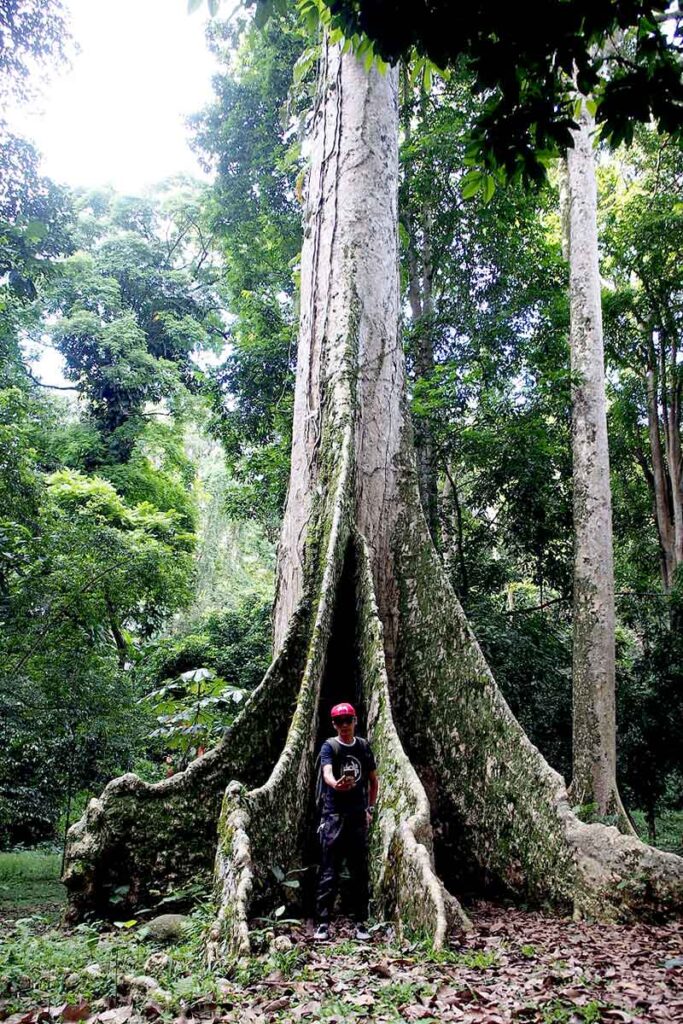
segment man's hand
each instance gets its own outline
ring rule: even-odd
[[[355,785],[355,781],[352,777],[348,776],[343,776],[334,782],[334,789],[342,791],[346,791],[350,789]]]
[[[333,772],[332,764],[328,764],[323,767],[323,779],[326,784],[335,790],[346,791],[353,787],[355,783],[354,779],[347,776],[343,776],[339,779],[335,779]]]

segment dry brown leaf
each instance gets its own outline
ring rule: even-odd
[[[264,1013],[274,1013],[287,1007],[290,1005],[290,996],[282,996],[274,999],[263,1005],[262,1009]]]
[[[61,1014],[62,1021],[67,1022],[74,1022],[84,1020],[90,1016],[91,1007],[87,1001],[83,1000],[76,1004],[67,1004],[64,1008]]]

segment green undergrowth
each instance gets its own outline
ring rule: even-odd
[[[143,922],[119,922],[117,926],[82,924],[71,930],[56,928],[38,914],[11,923],[0,936],[0,1021],[13,1013],[47,1012],[59,1024],[74,1018],[63,1006],[69,1004],[92,1021],[107,1009],[133,1001],[134,1019],[149,1018],[168,1024],[180,1017],[208,1022],[216,1019],[237,1024],[245,1020],[358,1022],[373,1019],[387,1023],[448,1020],[451,1005],[471,1008],[477,1020],[501,998],[501,985],[507,985],[506,999],[514,1000],[526,1024],[597,1024],[611,1020],[609,994],[591,969],[579,976],[569,963],[552,959],[565,923],[557,922],[546,954],[537,946],[515,942],[510,935],[495,948],[462,947],[436,951],[419,942],[389,946],[377,937],[368,945],[340,936],[341,942],[319,945],[310,942],[300,924],[272,936],[270,949],[258,956],[242,957],[209,970],[205,965],[204,942],[216,910],[208,901],[193,911],[183,941],[163,947],[150,941]],[[150,974],[161,987],[151,993],[136,991],[129,978]],[[553,991],[543,983],[552,975]],[[622,1014],[619,1019],[631,1021],[631,1014]]]
[[[58,915],[64,900],[64,889],[59,880],[61,861],[61,854],[51,849],[37,849],[6,852],[0,852],[0,918],[19,916],[23,913],[30,913],[36,908],[40,908],[42,914]]]
[[[161,994],[154,993],[153,999],[170,1010],[194,998],[216,995],[216,978],[205,965],[204,946],[207,926],[214,917],[213,909],[205,905],[192,913],[184,941],[173,946],[168,959],[150,966],[147,961],[152,954],[162,952],[163,947],[148,940],[144,924],[131,921],[108,925],[80,924],[70,931],[54,926],[41,914],[18,919],[7,927],[0,938],[0,976],[4,990],[0,994],[4,1011],[11,1013],[23,1009],[59,1005],[65,1002],[109,1000],[126,993],[128,987],[127,976],[152,975],[160,986]]]
[[[655,844],[657,848],[683,856],[683,810],[665,810],[655,819],[656,833]],[[633,811],[632,817],[639,836],[644,842],[649,842],[646,818],[643,811]]]

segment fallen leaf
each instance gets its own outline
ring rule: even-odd
[[[276,999],[272,1000],[265,1004],[262,1008],[265,1013],[274,1013],[289,1006],[290,1002],[290,998],[287,996],[283,996]]]
[[[96,1019],[103,1024],[122,1024],[130,1018],[134,1009],[131,1004],[121,1006],[99,1013]]]
[[[85,999],[76,1004],[66,1004],[61,1015],[62,1021],[71,1022],[82,1021],[90,1016],[90,1005]]]

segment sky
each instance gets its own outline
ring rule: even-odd
[[[211,77],[216,67],[203,39],[208,12],[205,4],[191,16],[187,10],[187,0],[63,0],[71,16],[71,30],[79,48],[70,68],[54,74],[40,96],[29,105],[7,112],[13,127],[35,142],[42,155],[41,171],[56,181],[74,187],[112,186],[121,193],[138,194],[165,178],[184,172],[202,178],[201,169],[188,144],[186,117],[200,110],[212,98]],[[65,385],[62,357],[51,347],[42,347],[30,353],[33,372],[44,384]]]
[[[42,95],[29,106],[11,114],[12,123],[36,143],[43,155],[42,171],[57,181],[72,186],[100,186],[111,184],[118,192],[137,193],[172,174],[187,173],[201,176],[199,165],[189,149],[185,118],[201,109],[211,98],[211,77],[216,67],[205,45],[206,3],[192,16],[187,12],[187,0],[63,0],[71,16],[72,33],[80,48],[70,69],[56,73]]]

